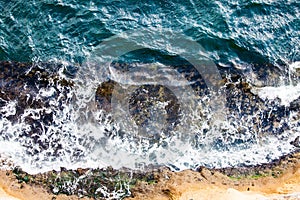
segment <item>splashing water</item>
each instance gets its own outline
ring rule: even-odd
[[[82,1],[76,4],[72,1],[38,2],[34,1],[18,2],[4,2],[0,0],[0,60],[12,60],[20,62],[33,62],[33,64],[1,62],[0,127],[0,152],[29,173],[38,173],[62,167],[75,168],[112,166],[116,168],[125,167],[139,169],[151,165],[166,165],[177,171],[202,165],[209,167],[246,166],[269,162],[297,149],[294,141],[300,133],[299,126],[299,29],[298,25],[299,11],[296,1],[282,2],[269,1],[264,3],[235,1],[202,2],[194,1],[161,3],[156,1],[135,4],[123,1],[97,3],[89,1]]]
[[[130,117],[134,126],[128,125],[127,121],[117,121],[109,109],[104,109],[103,105],[112,102],[95,101],[106,96],[95,92],[103,83],[89,79],[90,85],[84,85],[83,80],[67,78],[65,68],[62,64],[58,74],[54,75],[47,74],[48,83],[43,84],[43,78],[39,75],[44,72],[30,68],[36,72],[21,71],[17,78],[24,78],[21,84],[15,79],[15,85],[9,84],[3,78],[3,90],[8,90],[17,85],[18,96],[2,93],[1,102],[1,153],[10,156],[16,165],[20,165],[26,171],[32,173],[42,172],[63,167],[74,169],[80,167],[99,167],[112,166],[116,168],[126,167],[139,170],[148,165],[167,165],[178,171],[203,165],[209,167],[224,167],[231,166],[252,165],[269,162],[296,149],[291,143],[299,134],[299,106],[282,106],[279,99],[260,97],[251,93],[241,81],[233,82],[228,77],[228,82],[224,85],[227,96],[227,117],[225,121],[221,121],[214,117],[209,101],[213,99],[212,92],[205,95],[200,86],[196,89],[200,95],[195,99],[197,107],[193,105],[182,106],[171,90],[167,90],[162,86],[138,86],[130,96],[132,109]],[[125,89],[121,82],[115,82],[115,89],[120,92]],[[160,129],[163,120],[170,127],[166,130]],[[175,119],[170,121],[166,120],[168,116],[169,111]],[[21,69],[15,68],[13,73],[19,73]],[[190,98],[189,93],[180,98]],[[38,80],[29,82],[36,75]],[[10,68],[19,64],[7,64]],[[121,92],[113,98],[122,97]],[[180,128],[180,123],[189,125]],[[175,80],[166,76],[167,81]],[[85,71],[89,77],[90,72]],[[138,121],[144,119],[143,123]]]

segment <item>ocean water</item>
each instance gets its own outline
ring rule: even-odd
[[[0,61],[12,61],[22,63],[32,63],[48,73],[70,80],[75,86],[70,89],[54,84],[33,88],[41,83],[41,79],[35,79],[36,83],[24,82],[24,94],[35,99],[47,102],[47,107],[26,108],[19,114],[18,98],[1,99],[0,140],[0,152],[28,172],[36,173],[59,168],[96,167],[112,166],[116,168],[125,167],[143,169],[150,165],[166,165],[175,170],[195,168],[201,165],[209,167],[247,166],[269,162],[298,149],[290,143],[300,134],[299,104],[300,50],[300,6],[298,0],[282,1],[278,0],[258,1],[251,0],[213,1],[196,0],[182,1],[102,1],[48,0],[8,1],[0,0]],[[117,83],[110,99],[112,108],[110,113],[95,104],[97,87],[111,79]],[[2,71],[1,90],[14,87],[6,71]],[[240,82],[248,84],[252,93],[236,89]],[[45,116],[51,114],[51,120],[45,122]],[[12,67],[9,71],[13,74],[18,70]],[[161,99],[159,91],[163,91],[165,97]],[[197,85],[205,91],[196,91]],[[233,79],[237,75],[241,77],[239,81]],[[15,121],[11,120],[12,116],[18,116]],[[206,86],[201,87],[201,78]],[[19,77],[11,75],[13,80]]]
[[[228,66],[241,65],[246,66],[252,63],[259,64],[271,63],[280,66],[299,60],[299,4],[296,0],[292,1],[178,1],[171,2],[167,1],[102,1],[101,3],[92,1],[32,1],[23,2],[19,1],[1,1],[1,49],[0,60],[24,61],[41,60],[46,61],[56,59],[78,63],[86,62],[87,55],[105,39],[125,31],[146,28],[154,32],[164,29],[182,33],[196,41],[204,47],[210,58],[220,65]]]

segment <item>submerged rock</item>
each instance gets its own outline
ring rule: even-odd
[[[54,122],[55,117],[63,110],[65,105],[71,102],[73,98],[69,94],[73,86],[73,82],[58,75],[57,70],[57,66],[53,64],[33,63],[0,62],[0,66],[1,70],[0,75],[1,79],[0,96],[0,110],[2,122],[4,126],[0,132],[0,136],[5,140],[13,140],[17,141],[23,138],[27,140],[26,144],[20,144],[27,148],[27,153],[34,155],[41,151],[50,150],[56,155],[62,147],[57,138],[56,142],[50,140],[50,136],[45,138],[45,133],[49,132],[51,126]],[[8,128],[22,123],[22,129],[20,130],[15,129],[16,133],[11,133],[11,129],[8,133]]]
[[[157,144],[164,149],[168,144],[161,142],[161,138],[168,138],[177,127],[187,117],[182,114],[184,110],[178,97],[168,87],[158,84],[137,85],[127,98],[130,117],[139,128],[141,135],[130,135],[114,125],[114,120],[110,115],[112,111],[112,94],[122,98],[118,91],[123,85],[115,80],[109,80],[98,84],[94,91],[94,99],[89,100],[97,106],[92,109],[81,105],[76,92],[78,88],[77,71],[76,67],[44,63],[30,63],[0,62],[1,71],[0,75],[1,81],[0,106],[2,119],[6,122],[5,126],[19,124],[26,125],[27,129],[21,131],[17,130],[14,136],[5,129],[1,130],[1,136],[5,141],[14,140],[22,142],[20,138],[30,139],[22,144],[31,156],[43,152],[48,156],[54,156],[53,160],[60,155],[72,152],[73,159],[84,158],[84,149],[91,150],[97,145],[105,145],[107,140],[91,135],[84,135],[80,138],[65,129],[65,124],[70,121],[78,124],[78,129],[89,123],[94,124],[104,122],[95,117],[95,113],[100,112],[107,125],[103,130],[107,139],[132,140],[136,144],[140,142],[141,137],[152,146]],[[199,97],[200,110],[194,123],[186,125],[191,127],[195,126],[195,132],[188,133],[193,148],[202,149],[207,146],[217,151],[225,151],[236,148],[245,149],[259,142],[267,142],[267,136],[273,136],[293,144],[289,138],[295,138],[294,131],[299,125],[299,98],[295,100],[288,106],[284,106],[280,103],[280,99],[263,99],[252,91],[252,85],[242,76],[236,73],[222,72],[224,78],[219,83],[223,85],[221,90],[225,95],[224,104],[225,104],[226,126],[214,127],[209,107],[205,104],[213,98],[201,77],[199,73],[190,73],[191,71],[177,66],[177,71],[183,71],[186,79],[191,81],[191,87]],[[163,126],[160,134],[152,134],[147,129],[158,130]],[[74,149],[72,143],[78,144]],[[66,146],[71,149],[64,151]],[[155,154],[150,155],[155,159]],[[272,161],[272,156],[267,160]],[[215,131],[219,134],[211,134]],[[184,124],[191,122],[187,120]],[[65,135],[60,138],[60,134]],[[64,129],[63,133],[59,132]]]
[[[298,136],[294,139],[296,140],[294,140],[290,143],[296,147],[300,147],[300,137]]]
[[[0,135],[3,141],[15,140],[20,142],[27,138],[27,142],[20,144],[27,149],[26,153],[33,156],[45,151],[46,159],[59,158],[70,151],[70,159],[85,158],[84,149],[66,145],[67,142],[79,144],[89,149],[94,149],[96,144],[106,145],[102,140],[98,140],[93,136],[86,138],[77,138],[69,132],[59,132],[65,128],[64,124],[71,119],[70,113],[61,111],[70,109],[66,106],[74,104],[74,111],[81,106],[76,103],[76,68],[59,66],[42,63],[37,64],[9,62],[0,62],[0,113],[5,126],[12,126],[19,123],[26,124],[27,130],[17,130],[14,139],[5,127],[0,131]],[[251,91],[252,86],[241,75],[233,75],[222,80],[223,91],[226,95],[226,117],[232,128],[230,133],[226,127],[219,129],[220,133],[209,143],[211,148],[221,151],[241,146],[245,148],[271,135],[287,140],[286,132],[290,133],[293,140],[288,142],[295,147],[295,153],[299,147],[299,136],[294,136],[292,130],[299,127],[299,97],[288,106],[280,105],[280,99],[270,100],[264,100]],[[103,169],[87,169],[69,170],[63,169],[33,176],[15,168],[14,173],[19,181],[27,183],[40,185],[47,184],[48,190],[56,194],[61,193],[71,195],[88,196],[92,198],[105,198],[113,192],[121,198],[131,195],[131,187],[140,185],[140,181],[149,185],[155,184],[160,180],[164,179],[169,180],[173,172],[155,167],[153,172],[146,172],[127,170],[115,170],[111,168]],[[158,111],[163,118],[155,119],[157,123],[163,121],[166,125],[165,132],[174,130],[182,119],[182,108],[178,99],[166,86],[146,84],[136,88],[128,99],[130,115],[136,124],[141,127],[147,127],[155,116],[153,111]],[[220,172],[229,176],[239,177],[246,174],[257,174],[262,175],[264,170],[273,169],[265,173],[274,177],[279,176],[281,172],[274,170],[286,157],[275,159],[270,158],[268,163],[256,166],[245,164],[216,170],[199,167],[199,180],[207,180],[213,173]],[[95,90],[94,103],[96,103],[96,110],[87,110],[90,112],[102,110],[108,116],[112,110],[111,99],[116,88],[120,87],[120,83],[111,80],[99,84]],[[186,73],[186,78],[193,81],[192,87],[201,98],[210,98],[208,88],[203,86],[204,82],[199,75]],[[200,149],[209,138],[208,132],[211,124],[207,123],[208,127],[196,133],[192,144]],[[125,141],[128,137],[127,133],[122,133],[112,129],[105,129],[107,138],[115,137]],[[173,195],[173,188],[166,187],[161,190],[161,194],[169,197]],[[148,137],[149,143],[155,143],[160,139],[156,137]],[[132,193],[146,193],[142,188],[137,187]],[[64,75],[59,74],[59,69],[63,69]],[[63,120],[56,122],[62,115]],[[145,169],[153,169],[149,165]],[[83,114],[87,113],[84,107]],[[205,120],[204,113],[201,119]],[[164,137],[171,136],[165,133]],[[70,148],[65,151],[61,151],[65,148]],[[113,123],[112,119],[109,123]]]

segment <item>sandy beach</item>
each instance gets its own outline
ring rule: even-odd
[[[244,200],[269,199],[300,199],[300,167],[293,173],[288,173],[277,179],[267,178],[258,179],[258,180],[249,181],[249,185],[254,183],[254,186],[248,185],[244,182],[240,182],[240,186],[236,181],[236,186],[228,185],[228,186],[222,181],[218,183],[216,182],[207,183],[207,181],[198,183],[194,180],[187,180],[196,172],[188,171],[181,172],[174,176],[165,185],[159,183],[155,187],[147,186],[143,187],[148,191],[148,196],[145,196],[147,192],[138,193],[134,198],[126,198],[129,199],[137,199],[178,200],[206,200],[210,199],[237,200],[243,199]],[[5,171],[1,171],[0,174],[1,179],[0,182],[1,186],[0,191],[0,200],[23,200],[46,199],[67,200],[80,199],[76,196],[54,195],[49,193],[43,188],[18,183],[11,175],[7,176]],[[251,187],[251,191],[247,191],[246,186]],[[220,181],[224,178],[220,174]],[[80,198],[84,200],[89,198]],[[170,189],[164,189],[162,188],[172,188]]]
[[[270,177],[252,178],[237,180],[233,180],[226,176],[220,173],[216,173],[212,174],[210,171],[205,169],[201,172],[205,179],[199,179],[199,174],[190,170],[177,173],[166,172],[164,180],[163,180],[152,186],[144,186],[146,191],[137,191],[134,198],[127,198],[130,199],[138,199],[177,200],[204,200],[209,199],[238,200],[242,199],[244,200],[267,199],[300,199],[300,164],[298,167],[288,172],[286,172],[278,178]],[[143,196],[147,193],[147,197]],[[143,189],[143,186],[138,187]]]
[[[149,199],[166,200],[204,200],[209,199],[236,200],[241,199],[245,200],[266,199],[272,200],[279,199],[300,199],[300,172],[299,153],[292,161],[288,159],[279,167],[285,166],[285,171],[277,177],[270,176],[252,177],[248,177],[239,179],[230,177],[218,172],[204,168],[199,171],[186,170],[179,172],[173,172],[167,169],[156,174],[157,183],[139,182],[132,190],[132,196],[125,199],[130,200],[145,200]],[[46,199],[67,200],[80,199],[76,196],[57,195],[51,194],[44,187],[23,183],[19,183],[11,171],[4,171],[3,169],[0,173],[0,200],[23,200]],[[84,200],[89,198],[80,198]]]
[[[296,153],[292,157],[288,157],[280,161],[277,166],[275,166],[267,170],[261,170],[272,175],[251,175],[239,178],[227,176],[220,172],[203,168],[197,172],[189,170],[178,172],[171,172],[167,170],[160,173],[156,184],[151,184],[151,185],[142,183],[140,185],[133,189],[133,198],[127,198],[133,200],[133,199],[182,200],[192,200],[220,199],[224,200],[247,199],[251,200],[258,199],[267,199],[271,200],[280,199],[300,199],[300,154]]]

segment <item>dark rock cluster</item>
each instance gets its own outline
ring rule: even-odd
[[[44,141],[41,136],[53,122],[53,118],[59,110],[63,109],[63,105],[72,103],[73,97],[68,95],[75,87],[73,79],[76,75],[76,68],[62,66],[46,63],[30,63],[0,62],[0,108],[4,107],[10,102],[16,102],[16,112],[4,117],[4,110],[0,110],[0,118],[5,118],[12,123],[27,123],[30,127],[30,131],[20,132],[19,137],[31,138],[34,144],[45,150],[50,148],[58,150],[62,148],[59,141],[50,143]],[[247,82],[244,77],[238,74],[231,74],[230,79],[224,75],[222,82],[224,91],[226,95],[226,115],[237,131],[236,135],[252,134],[246,140],[242,140],[243,137],[235,137],[232,141],[216,140],[214,144],[216,148],[225,148],[228,144],[233,145],[241,143],[252,143],[259,137],[263,137],[267,135],[279,135],[292,128],[300,126],[299,114],[294,116],[298,122],[291,127],[288,118],[291,112],[300,112],[300,103],[299,98],[292,102],[289,107],[281,105],[279,99],[264,101],[251,92],[252,85]],[[129,170],[99,169],[86,169],[70,170],[62,169],[59,173],[55,171],[37,175],[30,175],[16,168],[13,172],[20,181],[32,184],[46,184],[49,190],[55,194],[62,193],[70,195],[88,196],[94,198],[106,198],[116,190],[120,198],[130,195],[130,188],[141,180],[148,182],[156,182],[155,177],[152,172],[134,172]],[[180,122],[180,105],[175,95],[167,88],[161,85],[143,85],[133,92],[129,101],[129,111],[138,126],[143,126],[149,124],[149,108],[158,102],[167,103],[164,108],[166,112],[167,129],[173,129]],[[108,113],[112,110],[111,99],[114,88],[118,83],[112,79],[99,84],[95,92],[95,101],[98,108]],[[217,170],[229,176],[238,176],[248,174],[260,174],[267,169],[272,169],[285,159],[294,156],[291,154],[266,164],[258,166],[243,166],[231,168]],[[201,95],[206,95],[208,91],[200,75],[195,73],[186,73],[186,79],[194,81],[192,87]],[[39,110],[38,116],[28,115],[21,119],[27,109],[34,109]],[[298,136],[290,143],[299,149],[300,145]],[[41,90],[47,91],[52,90],[50,95],[41,95]],[[8,139],[4,131],[0,129],[0,137]],[[60,76],[57,71],[63,67],[64,77]],[[34,155],[38,150],[30,152]],[[276,172],[271,176],[277,176]],[[27,148],[31,148],[30,143]]]

